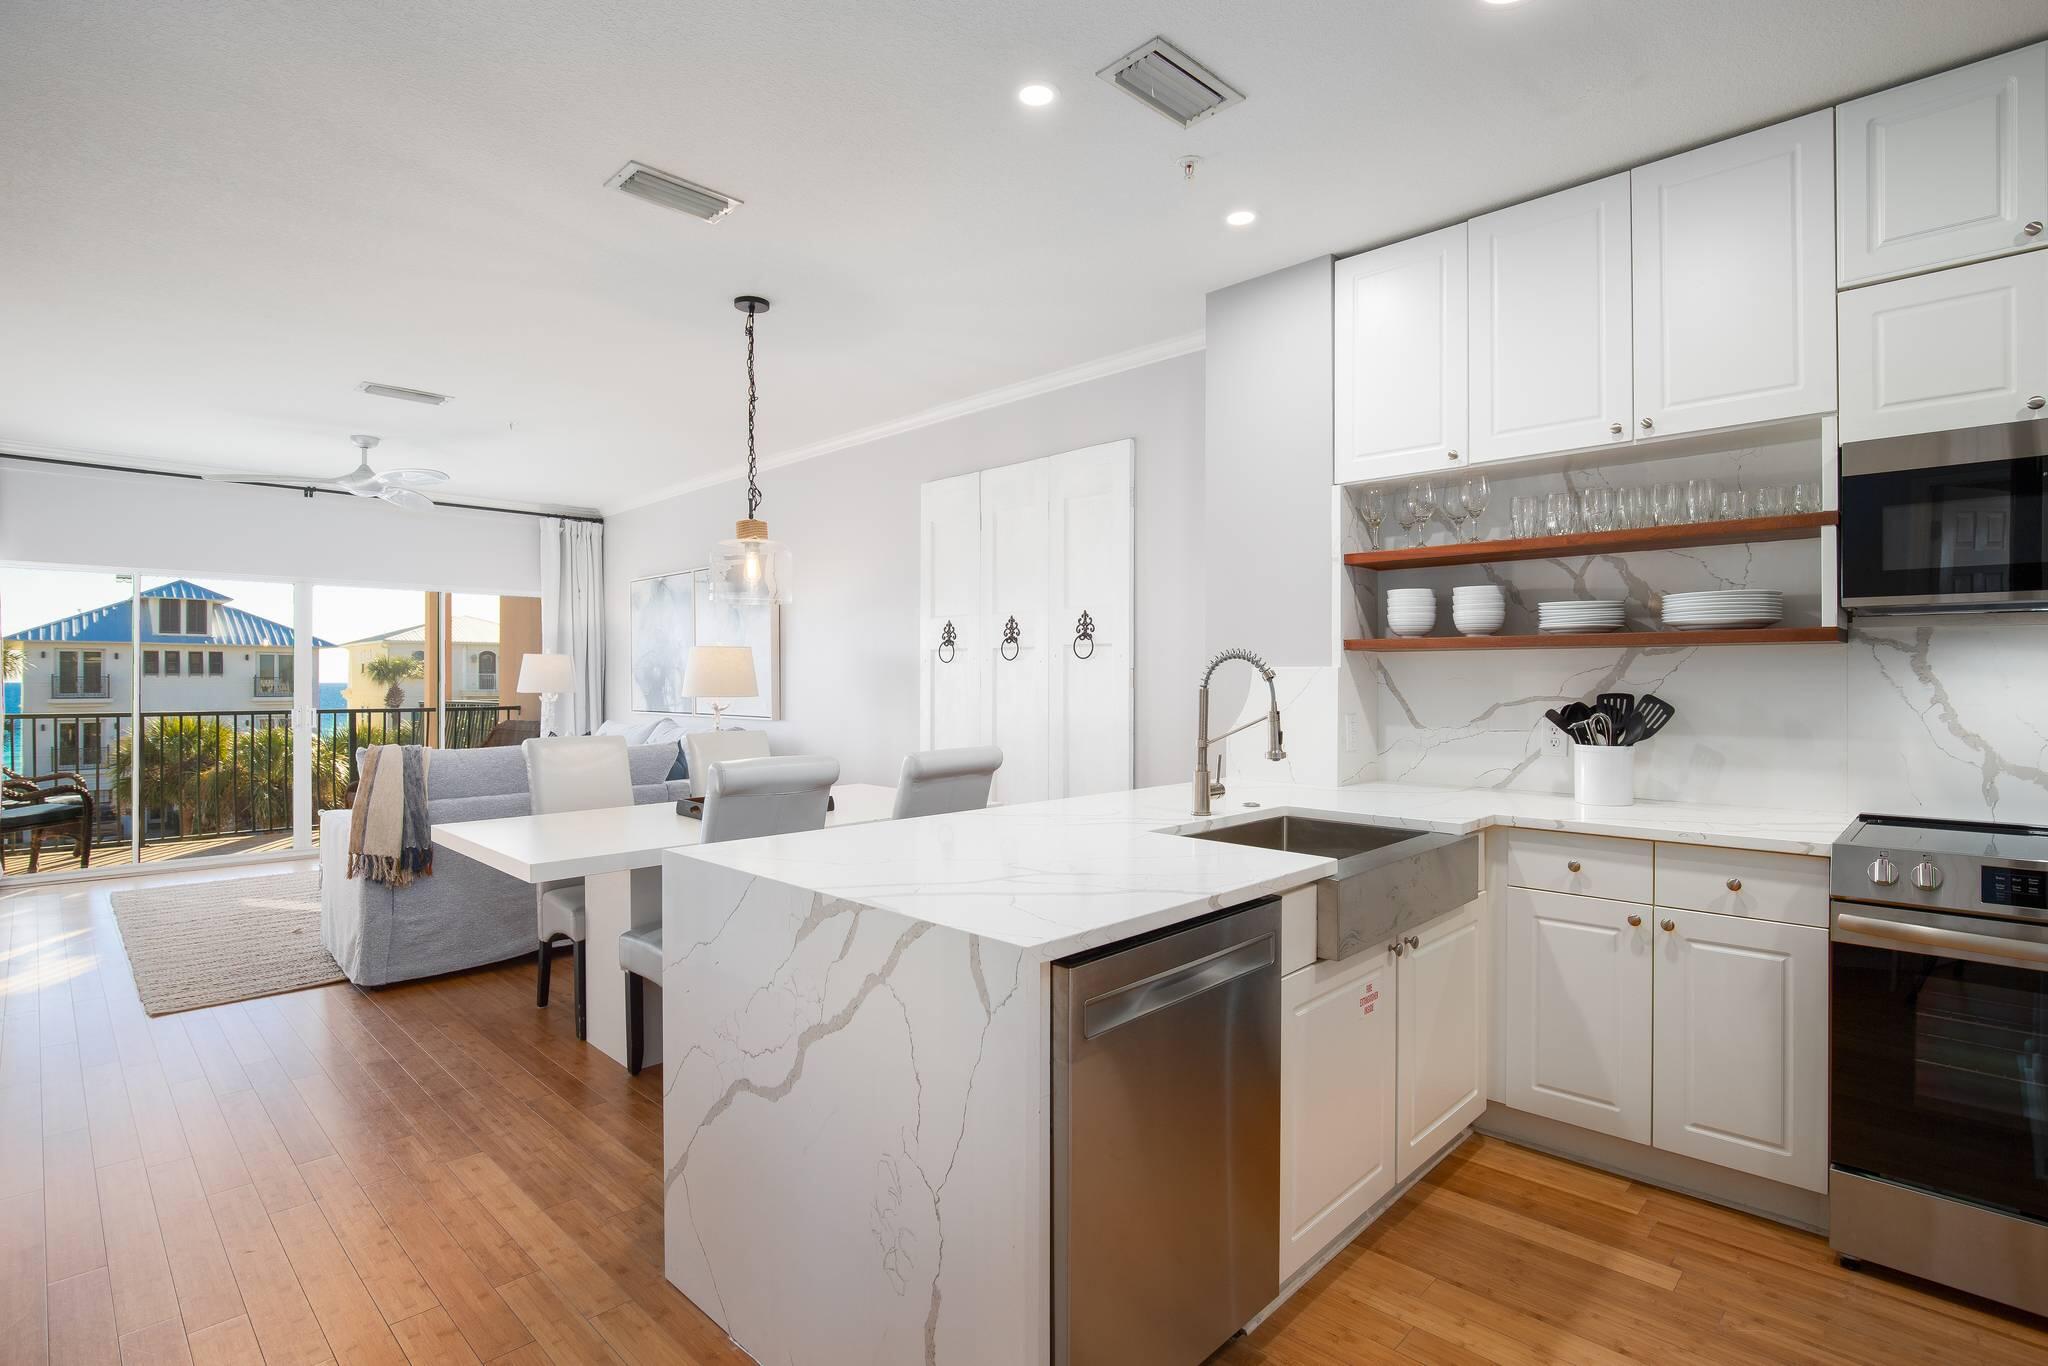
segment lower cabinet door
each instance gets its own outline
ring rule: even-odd
[[[1654,1143],[1659,1148],[1818,1192],[1827,1188],[1827,1061],[1828,937],[1821,928],[1692,911],[1657,909],[1655,957]]]
[[[1397,1181],[1407,1181],[1484,1110],[1486,1103],[1488,1012],[1486,998],[1484,898],[1421,928],[1398,961],[1396,1000],[1398,1023]]]
[[[1395,1132],[1395,959],[1387,950],[1371,950],[1345,960],[1313,964],[1283,977],[1280,1276],[1290,1277],[1392,1189],[1396,1181]]]
[[[1522,1110],[1641,1143],[1651,1142],[1651,908],[1637,904],[1508,886],[1500,893],[1499,1020],[1506,1104]]]

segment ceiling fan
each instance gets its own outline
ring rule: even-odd
[[[414,511],[432,510],[437,504],[418,490],[446,483],[449,476],[443,471],[427,468],[400,468],[377,472],[370,467],[368,455],[382,441],[379,436],[358,434],[348,438],[359,450],[359,464],[354,470],[337,477],[306,482],[286,481],[309,490],[322,489],[346,493],[356,497],[380,499],[398,507]],[[278,481],[262,478],[252,479],[244,475],[207,475],[209,479],[248,483],[270,483]]]

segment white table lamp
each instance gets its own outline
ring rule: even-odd
[[[752,650],[749,646],[701,645],[691,648],[687,661],[682,686],[685,696],[711,701],[715,729],[722,729],[723,714],[728,699],[756,697],[760,692]]]
[[[529,653],[523,655],[516,687],[519,693],[538,694],[543,700],[543,706],[556,702],[563,696],[577,691],[571,657],[564,654]]]

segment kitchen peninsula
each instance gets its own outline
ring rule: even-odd
[[[1370,783],[1337,788],[1235,786],[1209,819],[1191,818],[1186,787],[1158,788],[673,851],[664,868],[666,1274],[758,1360],[1046,1363],[1051,1346],[1051,965],[1055,960],[1315,882],[1333,867],[1328,859],[1178,836],[1285,813],[1457,834],[1502,829],[1738,850],[1802,865],[1824,856],[1850,815],[1653,803],[1596,811],[1556,796]]]

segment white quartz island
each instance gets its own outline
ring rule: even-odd
[[[664,899],[666,1266],[668,1278],[762,1362],[1046,1363],[1050,1348],[1050,962],[1316,880],[1331,866],[1318,858],[1178,837],[1176,833],[1291,811],[1461,834],[1503,824],[1800,853],[1825,853],[1849,815],[1652,804],[1601,810],[1542,795],[1368,784],[1339,788],[1235,786],[1209,819],[1190,818],[1184,785],[674,851],[665,856]]]

